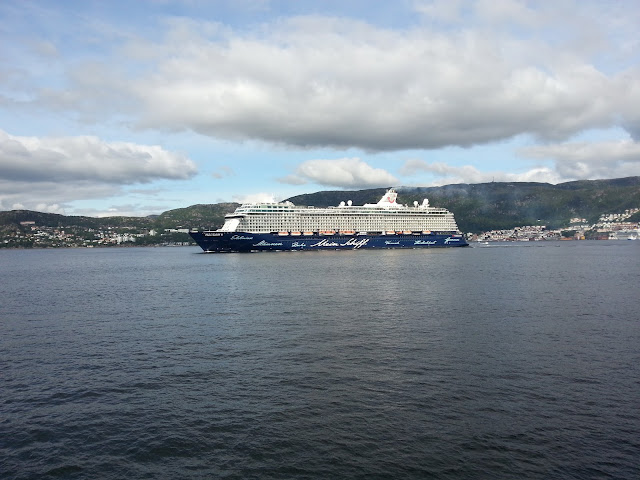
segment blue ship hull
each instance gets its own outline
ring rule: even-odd
[[[306,235],[284,236],[276,234],[270,234],[239,232],[225,232],[212,231],[208,232],[190,232],[191,238],[206,252],[242,252],[265,251],[345,250],[364,249],[413,248],[432,248],[463,247],[468,245],[462,235],[441,233],[421,234],[371,235]]]

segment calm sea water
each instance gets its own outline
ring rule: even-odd
[[[519,479],[523,478],[640,479],[640,242],[584,242],[500,244],[466,249],[238,254],[205,255],[195,248],[156,248],[0,251],[0,477],[8,479],[349,478]]]

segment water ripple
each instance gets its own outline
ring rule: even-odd
[[[230,479],[408,478],[459,479],[492,478],[640,478],[640,416],[637,403],[640,396],[640,308],[636,301],[640,256],[633,245],[608,248],[605,241],[545,248],[498,248],[451,251],[328,252],[318,255],[198,255],[187,249],[2,252],[0,320],[1,335],[0,470],[5,479],[225,478]]]

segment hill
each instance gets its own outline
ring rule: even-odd
[[[217,228],[223,224],[225,214],[235,209],[240,204],[234,203],[207,204],[200,204],[184,208],[166,211],[161,214],[147,217],[127,217],[123,216],[103,217],[69,216],[25,210],[0,211],[0,229],[14,228],[22,222],[34,222],[39,226],[55,228],[72,227],[77,227],[89,229],[121,228],[132,229],[157,229],[155,230],[182,228]]]
[[[545,225],[550,228],[565,228],[573,217],[585,218],[588,223],[595,223],[599,216],[606,213],[621,213],[627,209],[640,207],[640,176],[617,179],[569,182],[555,185],[545,183],[499,182],[476,184],[456,184],[437,187],[398,187],[398,202],[411,205],[415,201],[421,202],[423,198],[429,198],[431,205],[445,207],[453,212],[462,232],[477,233],[490,230],[507,229],[523,225]],[[111,217],[101,218],[52,214],[22,210],[0,212],[0,230],[13,230],[25,221],[32,221],[39,225],[53,228],[74,226],[87,229],[140,230],[158,230],[183,228],[214,229],[223,225],[224,214],[234,211],[238,203],[220,203],[216,204],[201,204],[167,211],[159,215],[147,217]],[[324,191],[291,197],[287,199],[297,205],[313,205],[319,207],[337,205],[342,201],[352,200],[355,205],[377,202],[384,193],[385,188],[345,191]]]
[[[154,218],[153,223],[155,229],[174,228],[214,229],[221,227],[224,222],[224,215],[235,210],[240,205],[236,203],[221,203],[217,204],[199,204],[188,207],[170,210],[165,212]]]
[[[439,187],[398,187],[398,202],[411,205],[415,200],[420,202],[427,197],[432,205],[444,207],[454,212],[460,229],[465,232],[477,233],[490,230],[511,228],[523,225],[545,225],[551,228],[560,228],[568,225],[571,218],[576,217],[584,218],[590,223],[595,223],[600,215],[606,213],[620,213],[627,209],[640,207],[640,176],[618,179],[569,182],[555,185],[546,183],[520,182],[496,182],[477,184],[456,184]],[[353,204],[376,203],[386,189],[372,189],[352,192],[338,191],[326,191],[289,198],[294,204],[322,206],[337,205],[340,201],[353,200]]]
[[[120,227],[152,228],[153,223],[151,218],[147,217],[131,217],[119,216],[99,218],[97,217],[75,216],[68,216],[57,214],[39,212],[27,210],[14,210],[10,211],[0,211],[0,227],[14,226],[20,224],[20,222],[33,221],[36,225],[55,228],[73,226],[93,229],[107,227],[117,228]]]

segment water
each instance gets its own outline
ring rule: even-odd
[[[640,268],[640,242],[587,242],[523,243],[461,249],[204,255],[194,248],[160,248],[0,251],[0,477],[9,479],[342,478],[432,478],[436,479],[519,478],[640,478]]]

